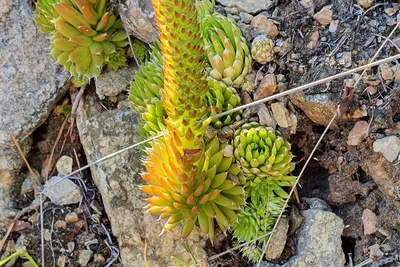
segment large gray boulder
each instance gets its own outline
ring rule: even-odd
[[[66,91],[62,87],[68,78],[68,73],[62,73],[62,68],[56,64],[49,53],[49,42],[45,36],[38,31],[33,20],[34,7],[28,4],[27,0],[0,0],[0,222],[12,211],[12,191],[23,163],[6,129],[10,131],[18,140],[25,154],[30,150],[31,142],[30,134],[45,121],[55,103]]]

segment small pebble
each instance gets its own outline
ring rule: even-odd
[[[44,194],[49,197],[52,203],[56,205],[67,205],[74,204],[79,202],[81,198],[81,193],[79,187],[69,179],[64,179],[58,176],[54,176],[45,183],[44,188]]]
[[[390,136],[381,139],[377,139],[373,144],[373,148],[374,152],[380,152],[389,162],[393,162],[397,159],[400,152],[400,140],[398,137],[394,136]]]
[[[63,176],[64,176],[72,172],[72,169],[73,161],[71,157],[67,156],[63,155],[65,156],[60,157],[56,164],[56,168],[58,172],[58,175]]]
[[[57,260],[57,265],[58,267],[62,267],[66,266],[66,265],[68,261],[68,259],[64,256],[60,256]]]
[[[71,252],[73,252],[75,248],[75,243],[73,242],[68,242],[67,247],[68,247],[68,251]]]
[[[314,17],[317,22],[322,25],[325,26],[330,24],[332,20],[333,12],[328,8],[324,7],[324,8],[315,14]]]
[[[332,20],[330,23],[329,28],[329,32],[335,33],[337,30],[339,24],[339,20]]]
[[[80,265],[81,266],[86,267],[89,262],[91,259],[93,255],[93,251],[89,250],[80,250],[78,254],[78,262]]]
[[[78,221],[79,219],[78,215],[74,212],[70,212],[72,213],[67,214],[65,218],[65,221],[69,223],[73,223]]]
[[[103,255],[101,254],[95,254],[93,258],[95,258],[92,260],[96,263],[104,263],[105,261],[105,259]]]
[[[369,209],[365,209],[363,212],[362,220],[363,220],[364,231],[364,235],[371,235],[377,232],[377,221],[378,221],[377,217],[374,212]]]
[[[66,227],[66,221],[62,220],[57,220],[54,225],[56,225],[54,226],[58,229],[65,229]]]

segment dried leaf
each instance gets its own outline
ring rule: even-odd
[[[30,223],[23,221],[19,220],[5,219],[4,223],[5,223],[6,228],[11,227],[11,232],[19,232],[24,230],[30,227],[31,226]]]

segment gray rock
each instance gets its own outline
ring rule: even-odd
[[[345,257],[341,245],[342,245],[341,236],[344,226],[343,220],[330,211],[323,211],[316,209],[311,209],[300,212],[305,219],[297,232],[297,242],[296,255],[291,258],[288,262],[283,265],[272,264],[268,262],[264,262],[259,266],[268,267],[276,267],[280,266],[287,267],[307,267],[311,266],[316,267],[337,267],[344,266],[345,262]]]
[[[23,182],[21,188],[20,195],[23,196],[26,194],[27,194],[34,191],[37,185],[34,178],[32,176],[29,172],[26,174],[26,177]],[[36,177],[40,177],[40,176],[39,172],[35,169],[33,169],[34,174],[35,172]]]
[[[16,0],[14,1],[1,1],[0,8],[0,136],[0,193],[0,221],[4,219],[8,210],[12,207],[12,195],[10,191],[11,186],[15,184],[17,175],[23,163],[5,127],[7,127],[18,140],[25,154],[30,150],[31,142],[30,134],[45,120],[54,104],[66,91],[67,87],[60,89],[69,77],[67,73],[62,73],[62,68],[56,64],[49,53],[49,41],[36,27],[33,20],[33,14],[34,8],[24,0]]]
[[[342,248],[341,234],[344,227],[343,220],[331,212],[314,209],[310,209],[301,212],[304,218],[304,221],[298,231],[297,254],[287,263],[283,266],[304,267],[312,266],[319,267],[335,267],[344,266],[345,262],[345,257]]]
[[[128,33],[145,42],[150,43],[154,42],[158,37],[158,31],[153,8],[149,0],[122,0],[118,2],[118,11],[121,18],[123,22],[124,27]]]
[[[391,163],[380,153],[374,153],[370,150],[363,151],[362,163],[361,168],[365,171],[367,175],[371,177],[377,186],[380,191],[387,197],[388,201],[400,208],[400,195],[398,194],[399,186],[400,169],[398,166]]]
[[[284,217],[279,221],[279,222],[274,233],[271,238],[270,243],[267,249],[266,254],[267,259],[278,259],[281,255],[285,247],[287,239],[287,235],[289,227],[289,219]]]
[[[72,172],[73,160],[71,157],[64,155],[57,160],[56,167],[59,176],[64,176]]]
[[[398,137],[394,136],[390,136],[381,139],[377,139],[373,144],[373,149],[375,152],[379,152],[390,162],[392,162],[397,159],[400,151],[400,140]]]
[[[305,197],[301,199],[307,204],[309,205],[308,209],[315,209],[323,211],[332,211],[331,207],[327,204],[327,202],[321,199],[317,198],[305,198]]]
[[[342,53],[338,53],[337,56],[337,62],[342,66],[346,68],[348,68],[352,66],[352,56],[351,52],[344,52]]]
[[[63,179],[62,177],[54,176],[47,181],[44,186],[44,194],[50,198],[51,202],[57,205],[68,205],[78,203],[81,199],[81,193],[79,187],[70,180],[68,179]]]
[[[304,219],[303,218],[300,213],[300,212],[296,206],[292,206],[290,209],[289,218],[289,230],[288,235],[290,235],[294,234],[296,230],[300,227]]]
[[[116,96],[124,91],[126,91],[134,77],[136,69],[137,68],[133,66],[129,66],[118,70],[119,71],[108,71],[99,76],[96,82],[96,92],[100,99],[104,99],[105,96]]]
[[[253,18],[253,16],[245,12],[240,12],[239,17],[240,15],[240,17],[243,22],[248,24],[251,23],[251,22]]]
[[[265,0],[261,1],[257,0],[244,0],[240,1],[234,0],[220,0],[219,3],[227,7],[236,7],[245,11],[246,12],[251,14],[258,13],[264,10],[267,10],[273,7],[277,4],[277,1],[273,0]]]
[[[89,250],[80,250],[78,253],[78,262],[80,266],[87,266],[89,262],[93,255],[93,251]]]
[[[190,258],[178,240],[173,236],[179,236],[177,228],[170,234],[159,235],[162,229],[163,222],[157,221],[158,218],[145,212],[143,208],[147,203],[145,199],[147,195],[140,190],[139,185],[144,183],[139,174],[143,171],[141,161],[143,154],[139,149],[132,149],[105,161],[91,168],[92,177],[102,196],[106,212],[111,222],[113,234],[118,238],[123,266],[144,266],[144,254],[145,240],[147,244],[147,259],[149,266],[172,266],[171,256],[175,256],[185,262],[191,262]],[[88,162],[96,160],[118,150],[138,142],[138,116],[129,109],[117,109],[99,112],[96,108],[96,96],[88,94],[83,100],[78,111],[77,124],[81,140]],[[204,250],[205,242],[205,237],[201,236],[199,231],[195,229],[187,240],[188,245],[197,260],[200,261],[207,256]]]

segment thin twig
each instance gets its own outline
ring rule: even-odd
[[[15,224],[15,220],[14,222],[12,222],[8,229],[6,233],[0,242],[0,251],[2,250],[5,243]]]
[[[43,194],[41,193],[39,194],[40,208],[40,221],[41,239],[41,259],[42,267],[45,267],[45,262],[44,245],[44,230],[43,207],[43,200],[42,202]]]
[[[44,178],[46,182],[48,179],[48,177],[51,172],[50,168],[51,168],[53,158],[55,150],[56,147],[62,135],[62,133],[66,124],[67,120],[68,122],[69,114],[64,120],[57,135],[55,142],[52,148],[52,149],[47,166],[46,167],[47,173],[46,171]]]
[[[396,48],[398,52],[400,52],[400,48],[397,44],[387,37],[383,36],[382,35],[373,33],[372,35],[376,36],[388,41],[389,42]]]
[[[35,181],[38,186],[41,186],[41,183],[39,179],[35,173],[34,173],[32,168],[31,167],[24,154],[21,147],[20,146],[16,138],[15,137],[7,127],[5,127],[6,130],[12,139],[12,140],[16,147],[20,155],[28,169],[31,175]]]
[[[72,106],[70,124],[67,135],[68,133],[71,137],[72,136],[76,114],[79,104],[80,101],[85,91],[87,85],[83,86],[82,86],[80,90],[77,94],[75,98]]]

